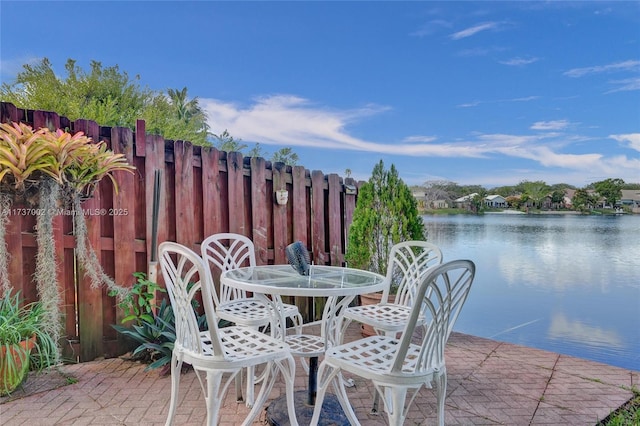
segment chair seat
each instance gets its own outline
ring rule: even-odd
[[[411,313],[411,307],[394,304],[376,304],[374,305],[369,305],[349,307],[345,312],[344,317],[348,319],[353,320],[370,325],[376,330],[384,332],[398,332],[403,331]],[[425,321],[424,316],[418,319],[417,325],[422,325]]]
[[[239,368],[244,367],[243,362],[247,360],[254,364],[256,358],[264,357],[265,358],[262,362],[268,361],[272,355],[278,356],[289,350],[288,345],[280,340],[246,326],[230,326],[218,329],[218,334],[221,341],[225,358],[220,360],[221,364],[226,367]],[[209,366],[213,360],[209,358],[213,356],[214,352],[209,331],[204,331],[199,333],[201,342],[203,355],[200,359],[205,359]],[[185,359],[195,360],[193,356],[186,356]]]
[[[325,353],[325,339],[319,336],[302,334],[287,335],[285,341],[289,345],[291,353],[296,356],[307,357],[318,357]]]
[[[244,299],[235,299],[218,305],[216,312],[220,318],[236,324],[254,327],[259,327],[267,325],[270,321],[269,307],[263,302],[256,298],[246,298]],[[298,309],[295,305],[283,304],[285,318],[294,316],[298,313]]]
[[[353,373],[365,378],[372,379],[380,383],[411,384],[419,385],[425,383],[425,375],[416,374],[416,362],[420,359],[421,346],[414,344],[409,345],[406,357],[403,362],[402,372],[407,374],[397,375],[387,374],[390,370],[400,343],[399,339],[383,336],[373,336],[333,347],[327,350],[325,356],[326,361],[340,368],[344,371]]]
[[[269,355],[276,354],[280,354],[289,350],[288,345],[280,340],[258,331],[249,327],[235,326],[220,328],[219,333],[227,360],[231,362],[240,362],[245,359],[250,359],[254,360],[262,356],[269,358]]]

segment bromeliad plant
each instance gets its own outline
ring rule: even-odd
[[[21,123],[1,123],[0,128],[0,184],[5,190],[9,190],[15,195],[22,196],[37,188],[40,183],[50,178],[72,196],[76,194],[90,195],[96,184],[104,177],[110,178],[117,193],[117,183],[113,176],[113,172],[119,170],[133,171],[134,167],[127,164],[126,159],[122,154],[116,154],[108,150],[104,142],[93,143],[92,139],[79,132],[73,135],[60,129],[54,132],[44,127],[35,131],[28,125]],[[35,201],[27,197],[27,201]]]
[[[78,260],[91,280],[93,286],[105,284],[122,298],[127,292],[103,272],[99,262],[86,237],[86,226],[80,202],[91,196],[98,182],[106,176],[111,180],[116,194],[118,189],[113,173],[117,171],[133,172],[134,167],[128,164],[124,156],[108,150],[104,142],[95,143],[81,132],[74,134],[61,130],[52,131],[46,128],[35,130],[23,123],[1,123],[0,128],[0,205],[2,212],[0,219],[0,296],[8,294],[11,288],[8,278],[7,265],[8,252],[4,237],[10,203],[18,201],[37,208],[36,238],[38,246],[35,279],[46,319],[43,326],[56,342],[60,339],[60,316],[59,309],[60,297],[58,290],[52,220],[60,206],[70,207],[73,218]]]

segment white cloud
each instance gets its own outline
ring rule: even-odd
[[[640,77],[631,78],[620,80],[615,80],[608,82],[615,85],[619,85],[619,87],[610,90],[604,93],[607,94],[624,91],[631,91],[640,90]]]
[[[548,131],[553,130],[560,130],[564,129],[568,127],[570,123],[566,120],[555,120],[551,121],[543,121],[535,122],[529,129],[536,130]]]
[[[629,148],[633,149],[640,152],[640,133],[634,133],[630,134],[609,135],[609,138],[613,139],[619,142],[626,142]]]
[[[428,136],[417,135],[413,136],[404,137],[403,142],[410,143],[428,143],[437,140],[437,138],[433,136]]]
[[[505,65],[514,66],[522,66],[531,64],[536,62],[540,59],[535,57],[525,58],[518,57],[508,60],[504,61],[500,61],[498,62]]]
[[[594,66],[581,68],[575,68],[567,71],[563,73],[564,75],[575,78],[590,74],[594,74],[607,72],[624,71],[632,71],[640,69],[640,61],[636,60],[628,60],[626,61],[618,62],[610,64],[598,66]]]
[[[345,126],[362,118],[388,111],[388,107],[373,105],[367,105],[357,109],[338,111],[316,107],[306,99],[290,95],[274,95],[256,99],[254,104],[245,108],[233,103],[224,102],[214,99],[201,99],[200,104],[208,115],[210,124],[214,132],[228,129],[233,136],[247,141],[268,144],[296,146],[311,146],[323,148],[368,150],[375,151],[376,144],[350,136],[345,130]]]
[[[462,108],[476,107],[482,104],[493,103],[519,102],[527,102],[536,100],[540,99],[540,96],[534,96],[530,96],[518,98],[506,99],[491,100],[485,101],[474,101],[461,104],[457,105],[457,107]]]
[[[483,31],[490,30],[494,29],[498,27],[498,22],[485,22],[487,23],[482,23],[474,26],[452,34],[449,36],[453,40],[457,40],[469,37]]]
[[[352,136],[348,130],[350,125],[390,110],[389,106],[371,105],[345,110],[337,110],[317,105],[306,99],[291,95],[273,95],[255,99],[251,104],[243,106],[214,99],[200,99],[201,105],[208,114],[213,131],[220,132],[226,129],[236,138],[249,142],[295,147],[309,147],[326,150],[342,151],[346,150],[411,157],[476,158],[496,160],[503,156],[508,158],[529,160],[544,168],[526,175],[535,181],[533,174],[546,181],[557,175],[558,182],[568,182],[569,177],[575,182],[589,183],[591,176],[617,176],[629,181],[637,181],[640,159],[621,156],[609,156],[596,152],[576,154],[560,151],[567,145],[588,139],[582,136],[559,133],[572,125],[568,120],[538,121],[530,127],[535,133],[527,135],[477,133],[464,140],[443,141],[433,136],[409,135],[397,141],[374,141]],[[640,134],[617,134],[609,137],[620,142],[627,142],[632,149],[640,150]]]

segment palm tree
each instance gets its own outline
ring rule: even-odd
[[[198,129],[208,131],[209,127],[207,123],[207,118],[205,113],[200,106],[197,97],[188,100],[187,95],[187,87],[185,87],[181,90],[173,89],[167,89],[167,93],[169,97],[170,102],[174,109],[175,117],[180,121],[187,123],[194,123]]]

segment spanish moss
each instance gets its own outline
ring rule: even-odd
[[[76,253],[79,263],[84,269],[85,276],[88,276],[91,282],[91,287],[95,289],[100,287],[105,283],[108,289],[116,293],[118,300],[122,300],[129,292],[129,289],[118,285],[115,281],[104,272],[95,252],[91,246],[90,242],[87,238],[87,227],[82,208],[79,193],[74,193],[72,197],[73,207],[73,217],[76,242]]]
[[[0,297],[3,297],[11,291],[11,286],[8,274],[8,260],[10,255],[8,252],[6,240],[6,228],[9,221],[9,215],[11,204],[11,199],[5,194],[0,194]]]
[[[35,279],[39,296],[44,309],[45,320],[42,322],[45,326],[47,332],[55,342],[60,342],[61,334],[60,295],[58,287],[56,254],[53,227],[53,214],[41,214],[36,217],[37,245]],[[59,193],[59,186],[52,180],[44,180],[40,186],[39,209],[44,212],[51,212],[56,209]],[[55,355],[59,358],[59,352]]]

